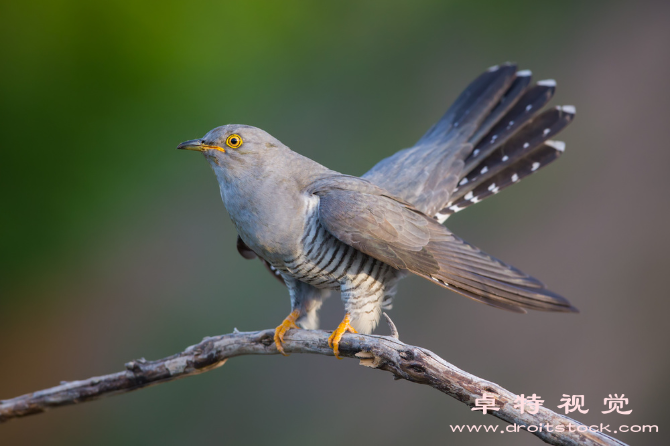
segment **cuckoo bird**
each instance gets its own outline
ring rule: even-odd
[[[532,83],[530,70],[517,71],[516,65],[509,63],[489,68],[465,89],[440,120],[413,146],[384,159],[361,177],[341,174],[295,152],[261,129],[245,125],[226,125],[213,129],[202,138],[183,142],[177,148],[201,152],[210,163],[219,183],[222,200],[238,232],[237,249],[244,258],[259,258],[270,272],[288,287],[292,311],[276,329],[274,339],[277,349],[284,354],[283,336],[291,328],[318,328],[317,311],[331,290],[340,290],[346,314],[329,339],[329,345],[339,359],[339,343],[345,332],[370,333],[378,323],[382,309],[389,309],[398,281],[411,273],[471,299],[502,309],[525,314],[526,309],[562,312],[577,312],[566,299],[548,290],[542,282],[491,256],[453,234],[442,224],[449,216],[496,193],[552,162],[562,154],[566,144],[550,139],[572,121],[576,110],[571,106],[558,106],[541,111],[556,90],[553,79]]]

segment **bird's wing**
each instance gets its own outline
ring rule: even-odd
[[[548,311],[576,311],[567,300],[549,291],[541,282],[485,253],[460,239],[434,219],[425,215],[408,203],[394,197],[366,181],[345,176],[336,176],[317,181],[310,192],[320,197],[319,218],[321,224],[339,240],[361,251],[398,269],[404,269],[468,297],[493,306],[517,312],[525,312],[524,308]]]

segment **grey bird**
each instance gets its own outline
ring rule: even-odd
[[[528,309],[562,312],[577,312],[566,299],[548,290],[542,282],[487,254],[453,234],[442,224],[449,216],[505,188],[558,158],[564,150],[564,143],[550,139],[572,121],[575,111],[571,105],[541,110],[556,90],[553,79],[532,83],[530,70],[518,71],[513,63],[492,67],[475,79],[441,118],[413,147],[400,151],[378,163],[362,177],[341,174],[295,152],[261,129],[245,125],[225,125],[211,130],[202,138],[183,142],[177,148],[202,152],[217,176],[222,200],[238,232],[237,250],[246,258],[260,258],[269,270],[288,287],[292,312],[275,331],[276,348],[284,355],[283,336],[289,328],[318,328],[317,311],[331,290],[340,290],[345,309],[345,318],[329,338],[329,344],[339,359],[339,343],[345,332],[370,333],[378,323],[382,309],[389,308],[399,280],[412,273],[459,294],[500,309],[523,313]]]

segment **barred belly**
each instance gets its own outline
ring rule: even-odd
[[[293,278],[321,289],[341,290],[346,311],[351,314],[354,327],[363,333],[370,332],[376,325],[382,308],[390,308],[391,298],[395,291],[395,285],[403,273],[385,263],[373,258],[338,240],[318,222],[318,202],[309,204],[303,235],[300,241],[298,254],[273,265],[276,269]]]

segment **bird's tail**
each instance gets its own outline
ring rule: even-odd
[[[555,93],[556,82],[548,79],[531,84],[531,71],[509,71],[516,66],[507,64],[500,67],[494,67],[474,81],[463,93],[442,119],[422,139],[433,139],[436,146],[435,135],[449,141],[454,141],[453,129],[467,123],[472,126],[466,137],[461,139],[462,165],[457,161],[452,161],[447,169],[438,173],[444,178],[457,175],[457,180],[452,188],[446,191],[449,199],[437,208],[436,217],[441,223],[452,214],[497,193],[557,159],[564,151],[565,143],[551,139],[571,122],[575,114],[575,108],[571,106],[560,106],[542,110]],[[440,266],[440,271],[424,277],[458,293],[492,306],[522,313],[527,309],[546,311],[569,312],[577,311],[566,299],[547,289],[543,283],[452,235],[453,240],[433,241],[428,247]],[[424,189],[422,199],[427,196],[435,206],[439,188]],[[489,107],[475,105],[485,103],[487,98]]]
[[[436,216],[441,223],[452,214],[499,192],[506,187],[517,182],[558,158],[564,151],[565,143],[551,139],[571,122],[575,114],[575,108],[571,106],[558,106],[541,112],[541,108],[553,97],[556,85],[554,80],[545,80],[524,88],[516,88],[514,83],[503,98],[506,103],[505,110],[496,110],[502,106],[494,108],[483,124],[470,139],[473,149],[466,158],[456,186],[451,193],[448,202],[437,212]],[[531,75],[529,71],[516,72],[517,80],[523,76],[529,83]]]
[[[490,68],[473,81],[461,94],[443,116],[413,147],[400,151],[378,163],[362,177],[382,187],[442,222],[450,215],[499,191],[553,161],[561,154],[566,145],[551,139],[574,118],[575,108],[570,106],[556,107],[543,112],[542,109],[553,96],[557,84],[552,80],[545,80],[532,84],[530,70],[517,71],[516,65],[508,63]]]

